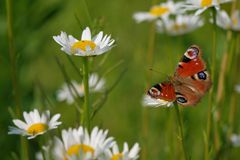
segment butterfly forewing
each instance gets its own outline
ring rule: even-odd
[[[202,52],[198,46],[194,45],[192,45],[184,54],[182,58],[178,64],[178,67],[176,69],[175,76],[186,77],[191,76],[201,71],[205,70],[206,65],[205,64],[201,57],[202,53]]]
[[[175,101],[176,97],[174,87],[172,83],[168,82],[164,82],[157,84],[151,87],[148,91],[148,96],[149,94],[152,98],[161,99],[167,101]]]

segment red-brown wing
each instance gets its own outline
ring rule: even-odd
[[[178,64],[178,67],[177,67],[174,75],[176,76],[185,77],[191,76],[201,71],[205,70],[206,66],[204,62],[201,57],[202,56],[202,52],[198,46],[194,45],[193,45],[186,50],[188,51],[186,51]]]
[[[181,84],[187,86],[193,90],[193,91],[202,96],[203,95],[208,91],[212,84],[210,76],[208,72],[206,71],[201,71],[189,77],[185,77],[185,78],[178,76],[176,76],[173,78],[175,82],[175,84]]]
[[[209,89],[210,88],[212,83],[209,75],[207,71],[202,71],[192,76],[184,78],[177,76],[174,77],[174,84],[176,95],[176,101],[180,104],[184,106],[187,106],[196,105]]]
[[[153,98],[157,99],[161,99],[167,101],[172,102],[176,100],[176,96],[174,87],[172,83],[168,82],[164,82],[157,84],[151,87],[148,91],[148,95],[149,95]]]
[[[173,82],[176,93],[176,99],[178,103],[184,106],[189,106],[197,104],[205,93],[208,91],[211,86],[211,80],[206,68],[205,62],[201,59],[202,52],[198,46],[194,45],[193,45],[185,52],[183,57],[181,61],[180,61],[173,78]]]
[[[193,106],[195,105],[200,101],[201,97],[188,86],[181,84],[179,84],[175,86],[176,100],[177,103],[183,106]]]

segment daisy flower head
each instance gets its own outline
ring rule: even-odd
[[[233,0],[188,0],[185,2],[187,3],[182,6],[182,9],[187,10],[198,10],[195,13],[195,15],[199,15],[209,8],[213,7],[217,10],[221,9],[220,8],[220,4],[227,3],[227,2],[231,2]]]
[[[115,143],[112,148],[110,151],[110,149],[105,152],[106,156],[107,157],[101,160],[107,160],[105,159],[110,160],[137,160],[139,158],[139,154],[140,148],[138,143],[135,143],[133,147],[130,150],[128,145],[125,141],[124,145],[123,150],[124,151],[120,152],[118,145]]]
[[[100,129],[98,129],[98,127],[93,128],[93,129],[90,135],[87,130],[82,127],[80,127],[77,129],[62,130],[62,140],[58,138],[55,138],[54,143],[55,141],[53,148],[53,158],[57,160],[69,160],[78,159],[91,160],[95,159],[103,154],[105,150],[110,148],[113,144],[114,142],[112,137],[108,138],[107,139],[107,135],[108,131],[104,131]]]
[[[157,31],[160,33],[162,33],[164,32],[169,35],[173,36],[182,35],[193,31],[203,26],[204,24],[203,20],[198,16],[192,15],[177,15],[175,19],[166,18],[162,20],[158,20],[156,23],[157,27]]]
[[[235,87],[235,91],[238,93],[240,93],[240,84],[237,84]]]
[[[44,112],[41,116],[39,112],[37,109],[34,109],[34,110],[28,113],[27,112],[23,112],[23,115],[26,122],[23,121],[18,119],[14,119],[13,122],[17,127],[13,127],[11,126],[10,125],[8,134],[19,134],[25,136],[29,137],[27,138],[30,139],[37,137],[35,136],[41,135],[48,131],[49,130],[57,128],[62,122],[59,122],[58,119],[60,118],[60,114],[57,114],[50,118],[50,112],[48,111]]]
[[[240,135],[234,134],[232,135],[231,135],[230,139],[233,146],[236,147],[240,147]]]
[[[44,157],[41,151],[37,152],[35,155],[35,159],[38,160],[44,160]]]
[[[83,56],[95,56],[100,55],[108,51],[113,47],[115,46],[114,44],[115,40],[113,39],[111,39],[111,35],[103,35],[103,33],[102,31],[92,38],[91,32],[88,26],[83,31],[82,33],[81,40],[79,40],[75,38],[71,35],[67,35],[65,32],[61,32],[61,34],[56,36],[53,36],[53,38],[58,44],[62,46],[61,49],[61,50],[70,55]]]
[[[154,98],[149,95],[144,95],[142,102],[142,105],[148,107],[146,106],[151,107],[171,107],[173,106],[173,102],[165,100],[158,98]]]
[[[52,150],[51,149],[52,156],[54,160],[65,160],[69,157],[73,155],[78,153],[78,149],[82,148],[81,147],[80,143],[81,145],[82,128],[76,129],[69,128],[68,130],[62,130],[62,139],[60,139],[56,137],[54,138],[53,145],[51,148]]]
[[[149,11],[143,12],[138,12],[134,13],[133,17],[136,21],[138,23],[145,21],[151,21],[160,18],[164,18],[170,15],[171,14],[177,14],[181,12],[180,7],[182,6],[182,2],[178,2],[174,3],[173,1],[169,0],[167,2],[159,4],[159,5],[152,6]]]
[[[74,102],[74,95],[76,98],[78,93],[78,96],[83,97],[84,95],[84,86],[83,82],[79,83],[75,81],[73,81],[71,82],[73,86],[71,86],[65,83],[63,85],[57,92],[57,100],[60,101],[65,101],[69,104],[73,104]],[[104,90],[105,86],[105,81],[104,79],[99,77],[97,74],[94,73],[89,76],[89,89],[91,93],[100,92],[101,92]],[[76,93],[77,91],[77,95]]]
[[[42,160],[49,159],[50,155],[49,156],[50,151],[49,153],[50,149],[50,148],[52,144],[52,140],[50,140],[47,145],[42,147],[42,150],[35,153],[35,159],[38,160]]]
[[[240,31],[240,12],[237,10],[234,11],[231,17],[230,17],[226,11],[222,10],[221,10],[217,12],[217,24],[219,27],[224,29],[227,30]]]

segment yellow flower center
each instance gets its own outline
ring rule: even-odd
[[[111,159],[112,160],[120,160],[121,157],[122,159],[123,155],[122,153],[118,153],[118,154],[113,155]]]
[[[48,127],[46,124],[42,123],[37,123],[32,125],[27,129],[27,133],[33,135],[35,135],[42,132],[46,131]]]
[[[211,5],[213,0],[202,0],[201,3],[201,7],[207,7]]]
[[[238,19],[236,18],[232,18],[233,25],[236,26],[238,25]]]
[[[96,46],[96,44],[94,42],[86,40],[82,41],[79,41],[73,44],[72,47],[73,52],[75,49],[80,49],[84,51],[86,51],[86,48],[89,47],[90,47],[91,50],[94,50]]]
[[[160,16],[169,12],[170,11],[168,7],[156,6],[155,6],[151,8],[150,13],[151,14],[155,16]]]
[[[84,93],[84,85],[82,84],[79,85],[79,90]]]
[[[176,23],[172,26],[172,30],[176,31],[180,31],[182,29],[186,29],[187,27],[188,26],[184,23],[182,24],[178,24]]]
[[[67,151],[67,155],[71,156],[75,155],[79,155],[80,148],[84,153],[90,152],[92,155],[94,153],[94,149],[90,146],[83,144],[76,144],[74,145],[73,145],[70,147],[69,148]]]

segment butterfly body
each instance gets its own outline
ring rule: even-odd
[[[154,86],[148,91],[148,95],[149,95],[153,98],[158,98],[167,101],[172,102],[176,101],[179,104],[185,106],[192,106],[197,104],[209,89],[211,86],[211,80],[208,72],[207,72],[205,63],[202,59],[202,52],[198,46],[194,45],[192,45],[184,54],[178,65],[174,74],[174,75],[169,82],[165,82],[158,84]]]

